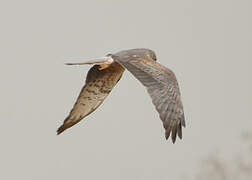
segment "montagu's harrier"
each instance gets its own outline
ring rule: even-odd
[[[129,71],[146,87],[154,105],[159,114],[161,120],[165,129],[165,136],[167,140],[171,134],[172,141],[175,142],[177,136],[182,139],[182,126],[185,126],[185,122],[183,108],[178,83],[174,74],[171,70],[156,62],[156,55],[152,50],[146,49],[133,49],[121,51],[115,54],[109,54],[104,57],[81,63],[70,63],[67,65],[78,65],[91,64],[95,65],[88,72],[85,85],[81,91],[76,103],[75,104],[69,115],[64,121],[63,125],[58,128],[57,133],[59,134],[76,124],[99,107],[120,79],[125,69]]]

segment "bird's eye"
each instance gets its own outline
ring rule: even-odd
[[[153,55],[151,56],[154,61],[158,60],[157,59],[155,54],[151,54]]]

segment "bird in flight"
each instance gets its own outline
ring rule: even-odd
[[[131,72],[146,88],[158,113],[161,120],[162,120],[166,139],[171,135],[172,142],[175,143],[177,135],[182,140],[182,126],[185,127],[185,121],[183,107],[178,83],[174,74],[171,70],[158,63],[154,52],[153,50],[140,48],[142,49],[136,49],[124,50],[114,54],[109,54],[104,57],[80,63],[67,63],[67,65],[84,65],[89,64],[94,65],[88,72],[86,79],[86,83],[82,89],[68,117],[64,121],[63,125],[58,128],[57,134],[60,134],[80,121],[98,108],[102,103],[120,79],[125,69]]]

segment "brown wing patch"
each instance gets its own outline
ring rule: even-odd
[[[178,83],[174,74],[171,70],[152,60],[139,58],[137,58],[127,61],[120,61],[120,63],[136,77],[147,89],[152,99],[152,101],[156,108],[163,123],[165,130],[165,136],[167,140],[171,134],[173,144],[176,140],[177,135],[182,139],[182,126],[185,126],[184,112],[183,110]]]
[[[116,62],[111,64],[108,68],[100,70],[100,69],[99,65],[96,65],[91,68],[88,73],[85,86],[83,87],[77,100],[74,106],[69,115],[64,121],[63,125],[58,128],[57,133],[58,134],[62,133],[65,130],[69,128],[80,121],[99,107],[120,79],[124,71],[124,68]]]

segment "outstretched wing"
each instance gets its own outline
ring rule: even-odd
[[[179,88],[178,83],[175,76],[173,72],[160,64],[153,60],[138,58],[134,58],[127,61],[117,61],[121,64],[135,76],[146,88],[152,99],[152,101],[156,108],[163,123],[163,125],[166,131],[165,134],[167,140],[171,133],[173,143],[175,142],[177,134],[182,139],[182,126],[186,127],[185,126],[185,122],[183,108],[181,100]]]
[[[86,79],[86,83],[84,87],[83,87],[77,100],[74,106],[69,115],[64,121],[63,125],[58,128],[57,133],[59,134],[63,132],[65,130],[71,127],[80,121],[99,107],[110,92],[120,79],[124,71],[124,68],[119,64],[115,62],[111,64],[108,68],[101,70],[99,70],[99,65],[94,65],[89,71]]]

